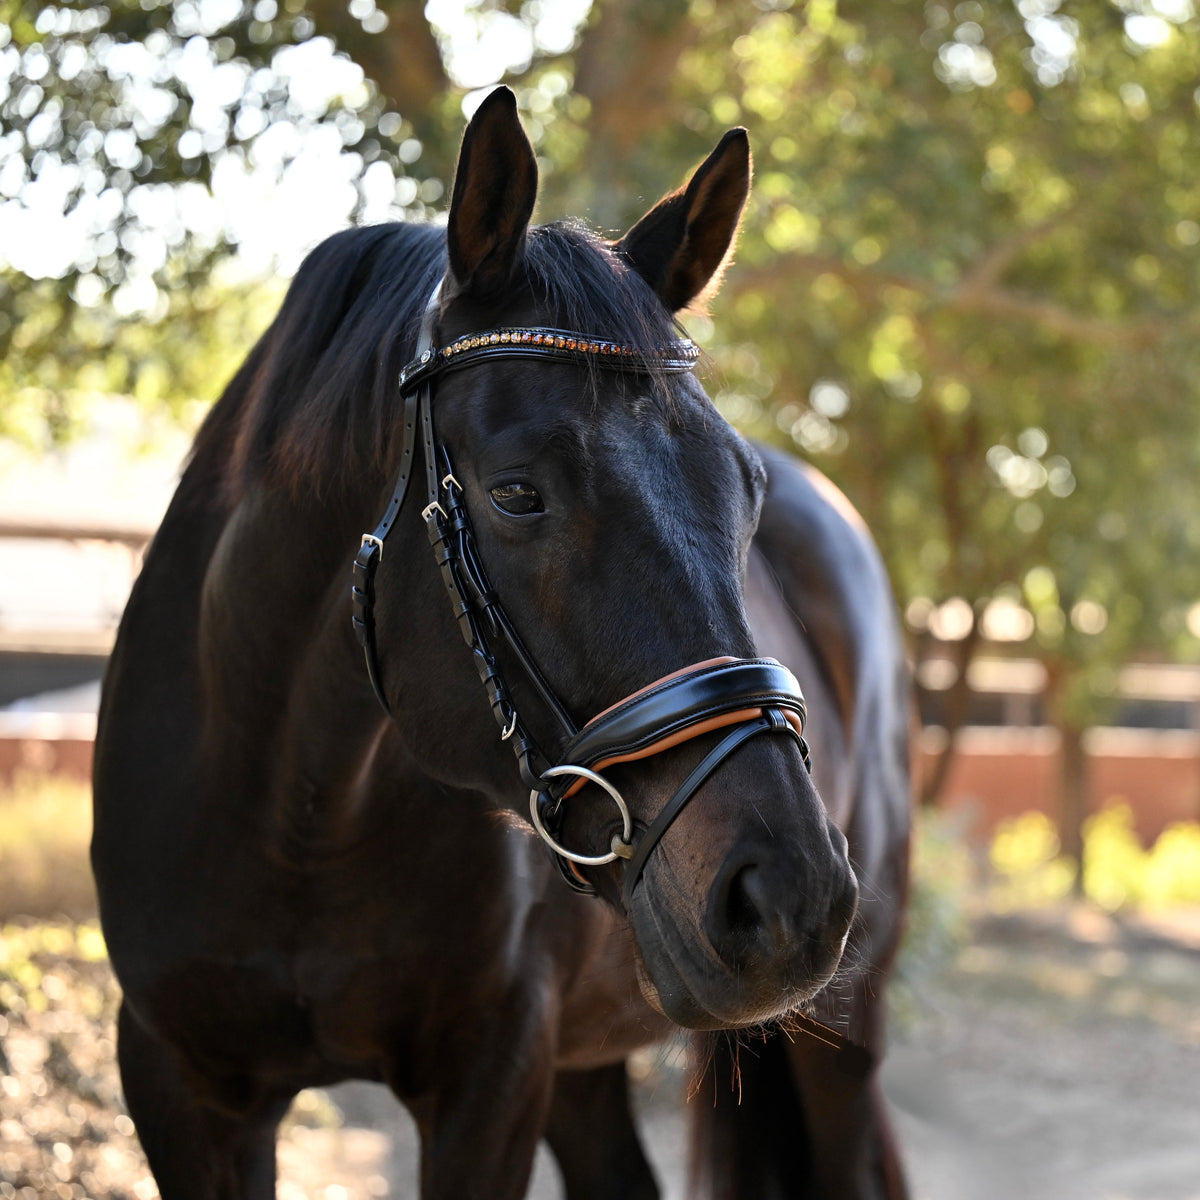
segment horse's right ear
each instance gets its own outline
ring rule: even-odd
[[[519,122],[515,94],[505,86],[490,92],[467,125],[461,147],[448,220],[447,241],[453,295],[467,294],[482,302],[497,296],[511,281],[523,255],[525,238],[536,198],[538,175],[533,149]]]
[[[732,252],[742,210],[749,193],[752,168],[749,140],[745,128],[731,129],[683,187],[663,198],[617,243],[616,248],[658,294],[672,313],[715,291]]]

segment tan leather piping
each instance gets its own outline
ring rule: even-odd
[[[707,733],[732,725],[746,722],[762,715],[762,707],[756,707],[729,712],[688,726],[639,750],[602,759],[591,768],[597,773],[614,764],[636,761],[649,757]],[[588,779],[580,778],[570,786],[563,796],[564,801],[572,796],[588,783]]]
[[[761,706],[726,713],[690,725],[639,750],[603,759],[593,765],[592,770],[599,772],[612,765],[644,759],[710,732],[760,717],[763,711]],[[711,667],[737,661],[733,656],[722,656],[693,664],[669,674],[643,687],[597,714],[587,724],[593,724],[626,703],[667,682]],[[803,736],[803,724],[798,713],[786,708],[783,714],[799,735]],[[564,793],[562,799],[569,799],[587,785],[588,780],[579,777]]]

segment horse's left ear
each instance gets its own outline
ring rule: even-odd
[[[447,230],[447,247],[454,294],[467,294],[483,302],[496,296],[511,282],[524,251],[525,237],[536,199],[538,176],[534,151],[519,121],[515,96],[506,86],[489,93],[468,124],[463,137],[453,191]]]
[[[743,208],[749,192],[752,166],[748,135],[744,128],[730,129],[685,186],[663,198],[616,244],[616,248],[654,289],[672,312],[682,309],[706,292],[715,292],[731,252]]]

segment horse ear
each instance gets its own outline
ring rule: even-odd
[[[621,239],[616,247],[657,293],[671,311],[682,309],[706,292],[715,293],[732,250],[742,211],[750,189],[752,162],[747,131],[737,127],[728,132],[684,187],[666,196]]]
[[[487,300],[502,291],[511,281],[522,256],[527,228],[534,208],[538,178],[534,151],[518,119],[515,95],[506,86],[489,93],[468,124],[463,137],[452,196],[447,232],[449,263],[455,294],[466,293],[479,300]]]

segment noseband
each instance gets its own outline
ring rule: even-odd
[[[486,576],[447,451],[436,435],[433,411],[434,385],[440,376],[494,359],[533,358],[625,372],[684,373],[694,369],[700,350],[683,338],[652,348],[639,348],[570,331],[544,328],[499,329],[462,337],[439,349],[433,340],[441,290],[439,285],[426,307],[415,359],[400,372],[404,440],[398,478],[384,514],[374,531],[365,535],[354,562],[353,623],[374,692],[386,712],[392,713],[383,689],[374,622],[375,576],[387,537],[403,506],[413,468],[418,429],[426,476],[426,503],[421,513],[451,604],[504,740],[513,748],[523,782],[530,788],[530,817],[569,886],[591,896],[596,891],[574,864],[597,865],[625,859],[623,894],[627,907],[651,851],[689,800],[726,757],[758,734],[783,734],[797,741],[807,768],[812,768],[803,734],[807,706],[792,673],[773,659],[718,658],[688,666],[632,694],[578,728],[528,652]],[[651,824],[635,839],[634,821],[621,794],[600,772],[614,764],[638,761],[715,730],[725,734],[690,773]],[[566,802],[590,781],[607,794],[618,810],[622,826],[605,854],[587,856],[565,849],[559,842]],[[552,757],[539,748],[518,712],[494,648],[503,644],[558,725],[561,748]]]

